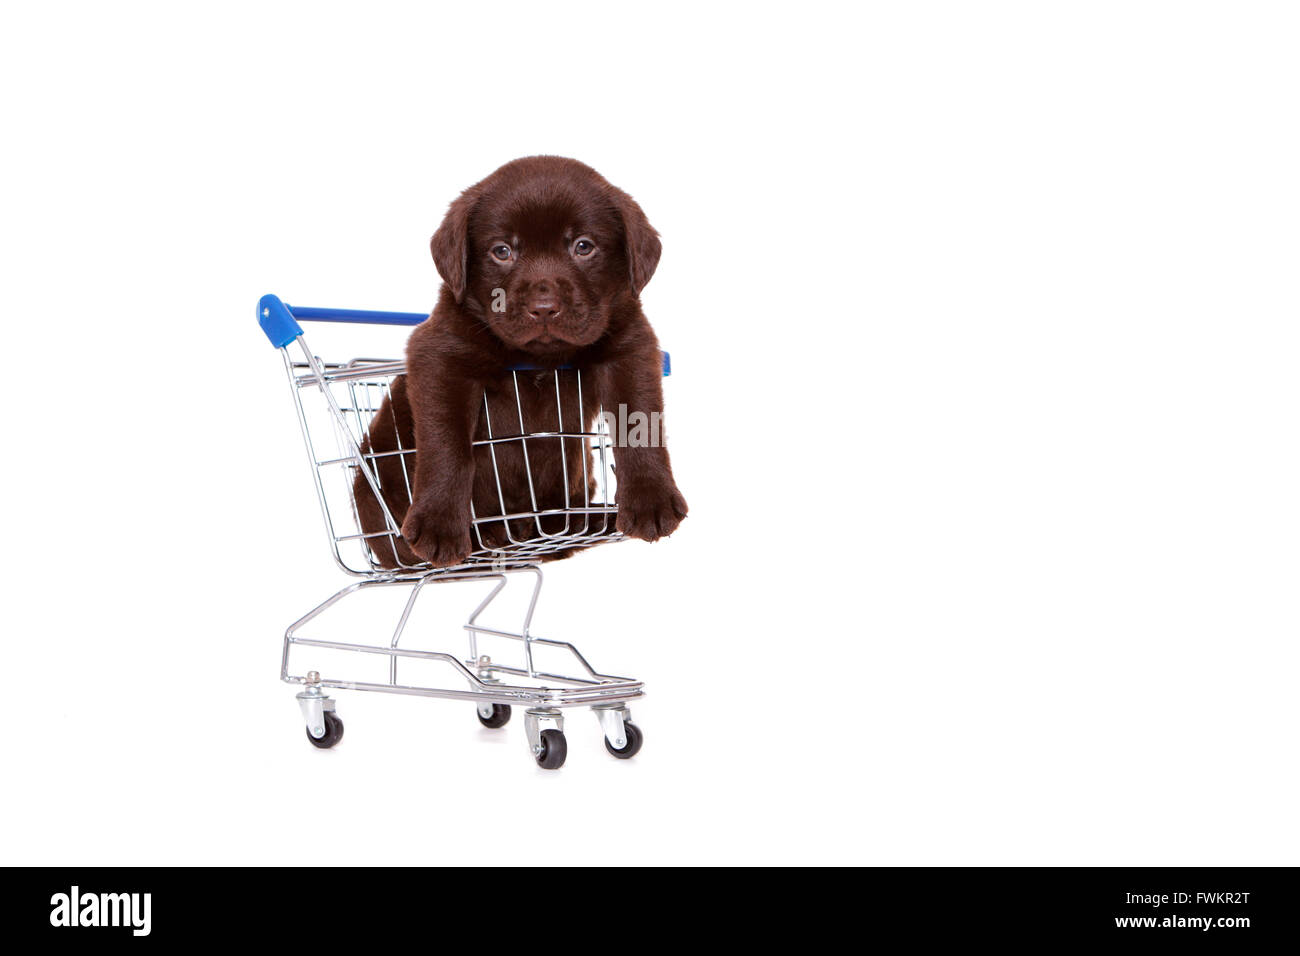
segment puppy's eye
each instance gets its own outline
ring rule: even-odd
[[[588,257],[594,252],[596,248],[594,244],[590,239],[585,238],[581,238],[574,242],[572,249],[574,255],[578,257]]]
[[[494,258],[503,262],[510,261],[513,255],[513,251],[510,245],[504,243],[500,243],[492,247],[491,252]]]

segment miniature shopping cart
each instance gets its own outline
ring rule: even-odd
[[[309,349],[298,320],[410,326],[424,322],[426,314],[292,308],[268,294],[258,304],[259,325],[283,357],[333,556],[343,572],[360,579],[333,595],[286,629],[280,679],[303,687],[297,696],[311,744],[330,749],[343,737],[343,726],[325,689],[346,689],[473,701],[482,725],[498,729],[510,720],[512,705],[524,705],[527,740],[539,766],[559,769],[567,756],[563,709],[590,706],[597,716],[609,753],[627,759],[639,752],[643,735],[631,721],[627,702],[643,696],[642,682],[597,672],[572,644],[533,636],[529,629],[543,580],[539,562],[548,555],[617,541],[612,437],[603,408],[593,423],[564,419],[559,376],[571,376],[565,387],[576,385],[581,409],[580,369],[512,369],[518,420],[506,421],[492,415],[485,395],[486,436],[473,444],[485,447],[494,472],[503,444],[519,443],[525,465],[537,442],[558,442],[565,469],[583,469],[582,498],[570,500],[566,489],[564,508],[539,508],[531,470],[526,471],[533,511],[507,513],[504,497],[496,526],[507,529],[504,541],[481,532],[494,518],[473,517],[475,549],[460,566],[441,568],[397,559],[400,523],[390,505],[396,497],[408,505],[415,463],[413,446],[377,451],[366,442],[372,423],[405,369],[402,361],[362,358],[344,362],[325,362]],[[478,582],[492,585],[466,622],[467,655],[400,646],[417,599],[431,584]],[[343,642],[306,636],[299,632],[345,598],[367,589],[405,588],[410,591],[390,639],[383,643]],[[299,671],[290,666],[294,649],[352,652],[388,658],[387,680],[351,681],[322,669]],[[528,431],[519,392],[521,376],[555,376],[557,430]],[[526,610],[517,631],[488,626],[479,621],[507,584],[521,576],[532,582]],[[432,686],[399,679],[399,662],[436,662],[451,686]],[[384,528],[367,530],[358,510],[356,488],[368,488],[383,510]],[[584,453],[569,454],[576,439]],[[490,643],[494,655],[480,652]]]

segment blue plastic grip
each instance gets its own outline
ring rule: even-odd
[[[429,318],[429,313],[412,313],[312,308],[305,307],[292,307],[292,313],[298,320],[404,326],[417,326]]]
[[[274,295],[263,295],[258,304],[258,323],[274,347],[282,349],[303,333],[297,320],[402,326],[417,326],[429,318],[428,313],[411,313],[296,307],[291,308]],[[663,351],[663,376],[671,375],[671,359],[668,351]],[[516,370],[529,370],[534,366],[517,366]]]
[[[302,329],[293,315],[277,296],[269,294],[263,296],[258,302],[258,319],[260,327],[275,348],[284,348],[302,334]]]

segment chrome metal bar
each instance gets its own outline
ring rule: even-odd
[[[594,432],[546,431],[530,432],[525,435],[504,436],[493,438],[474,440],[471,445],[479,446],[512,442],[524,439],[559,438],[593,438],[600,437],[600,433]]]
[[[638,688],[632,691],[590,692],[584,689],[568,690],[555,688],[537,689],[511,687],[507,685],[492,685],[492,691],[483,692],[423,687],[382,683],[345,681],[321,678],[318,683],[323,688],[390,693],[402,695],[503,704],[538,703],[560,708],[588,706],[598,703],[630,702],[644,696],[644,692]],[[303,679],[295,679],[292,683],[302,683]]]

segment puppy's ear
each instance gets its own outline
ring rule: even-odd
[[[627,194],[615,189],[615,198],[623,221],[632,292],[637,296],[653,276],[660,258],[662,247],[658,234],[649,222],[641,207]]]
[[[468,218],[478,198],[478,191],[472,188],[467,190],[451,204],[443,221],[433,236],[430,245],[433,259],[438,272],[451,291],[457,304],[461,302],[466,288],[468,264]]]

